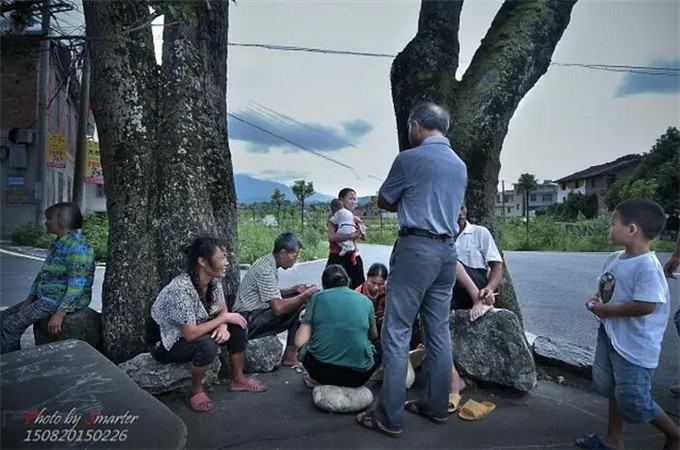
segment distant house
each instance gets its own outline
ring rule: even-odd
[[[498,216],[506,215],[509,216],[516,216],[521,214],[516,213],[514,205],[515,203],[515,190],[506,190],[502,193],[498,192],[496,196],[495,207],[495,214]],[[502,196],[505,196],[504,200]]]
[[[499,192],[496,197],[495,210],[497,216],[503,215],[504,212],[506,216],[523,216],[525,213],[524,204],[525,206],[526,196],[521,188],[518,184],[513,184],[514,190],[506,190],[504,194],[505,198],[505,212],[503,209],[503,200]],[[530,216],[535,215],[535,210],[542,207],[551,205],[557,203],[557,192],[558,186],[550,180],[545,180],[539,184],[529,193],[529,212]]]
[[[613,161],[598,165],[592,166],[588,168],[574,173],[557,180],[559,186],[558,195],[558,202],[562,203],[570,193],[580,193],[585,195],[596,194],[598,199],[598,211],[603,212],[605,209],[604,199],[610,187],[619,180],[625,178],[631,174],[639,164],[642,156],[638,154],[631,154],[619,158]]]

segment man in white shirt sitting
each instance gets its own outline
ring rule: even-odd
[[[456,281],[453,291],[451,309],[470,309],[470,316],[472,321],[477,319],[493,308],[495,292],[503,276],[503,260],[491,234],[488,229],[482,226],[470,224],[467,220],[467,207],[462,205],[458,219],[459,232],[455,242],[458,258],[456,273]]]

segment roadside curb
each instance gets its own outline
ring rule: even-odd
[[[535,364],[560,369],[584,379],[588,380],[592,380],[592,367],[595,353],[594,348],[587,346],[582,346],[557,339],[540,336],[525,331],[526,338],[533,355]]]
[[[29,258],[34,260],[45,261],[48,251],[47,249],[17,245],[9,241],[2,240],[0,243],[0,252],[16,256]],[[301,266],[326,260],[324,259],[316,259],[297,263],[296,266]],[[239,264],[239,270],[249,270],[252,264]],[[106,267],[106,262],[96,262],[97,267]]]

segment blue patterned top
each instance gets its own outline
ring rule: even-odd
[[[30,293],[39,299],[59,305],[60,309],[66,312],[73,312],[87,307],[91,301],[92,286],[94,279],[95,262],[93,250],[84,240],[80,232],[72,231],[59,238],[54,240],[50,248],[48,255],[31,288]]]

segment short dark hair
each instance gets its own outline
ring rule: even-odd
[[[322,288],[327,289],[338,287],[349,286],[349,277],[347,273],[344,268],[340,265],[332,264],[327,266],[322,274]]]
[[[346,197],[350,192],[356,194],[356,192],[354,189],[350,188],[344,188],[340,190],[338,195],[338,199],[342,199]]]
[[[330,203],[330,207],[331,211],[335,213],[337,211],[343,208],[343,205],[340,199],[336,198],[337,199],[332,199]]]
[[[616,206],[615,211],[623,224],[626,225],[634,224],[640,228],[643,234],[647,239],[652,240],[658,236],[664,229],[666,220],[665,213],[662,207],[654,201],[646,199],[636,199],[622,202]]]
[[[48,219],[52,218],[56,220],[56,224],[59,229],[69,231],[82,228],[83,224],[83,217],[81,212],[76,203],[68,202],[63,202],[52,205],[45,210],[45,215]]]
[[[279,235],[276,239],[274,244],[274,248],[273,252],[276,253],[281,252],[279,251],[293,252],[297,250],[302,250],[304,246],[300,239],[292,232],[284,232]]]
[[[415,106],[410,113],[408,120],[409,123],[415,120],[426,130],[437,130],[444,134],[448,132],[450,124],[450,115],[443,107],[431,102],[422,102]]]
[[[370,267],[367,273],[367,277],[373,277],[377,276],[382,278],[386,280],[388,276],[388,269],[384,264],[380,263],[373,263]]]

